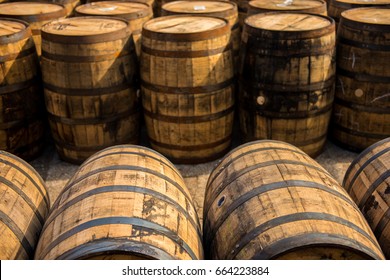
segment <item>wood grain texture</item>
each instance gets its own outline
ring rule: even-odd
[[[264,13],[251,16],[246,19],[242,37],[242,48],[239,75],[240,79],[239,96],[239,107],[240,125],[243,140],[247,142],[256,139],[274,139],[288,142],[302,149],[311,156],[317,156],[322,150],[325,143],[334,95],[335,63],[335,37],[334,22],[329,18],[324,16],[294,13]]]
[[[199,221],[189,192],[182,177],[175,167],[164,157],[152,150],[144,147],[129,145],[122,145],[108,148],[92,156],[81,165],[73,177],[65,187],[54,204],[43,230],[35,255],[35,259],[196,259],[203,259],[203,253]]]
[[[0,149],[14,154],[26,160],[31,160],[37,157],[43,149],[44,145],[45,121],[46,117],[41,80],[39,63],[30,27],[24,22],[12,19],[0,19]]]
[[[387,259],[390,259],[390,138],[387,138],[372,145],[362,152],[350,165],[344,177],[343,186],[348,192],[352,198],[356,203],[366,218],[374,233]]]
[[[122,18],[128,21],[130,28],[132,32],[132,36],[136,48],[136,52],[138,56],[140,55],[142,27],[144,23],[153,17],[153,12],[151,6],[145,3],[131,2],[107,1],[100,1],[78,6],[75,11],[77,16],[100,16],[117,17]]]
[[[22,20],[28,22],[31,28],[36,49],[38,56],[42,55],[41,54],[41,38],[40,31],[42,26],[47,23],[53,20],[65,17],[66,13],[65,7],[59,4],[50,3],[28,2],[14,2],[8,3],[0,4],[0,17],[4,17],[17,19]]]
[[[233,52],[230,43],[230,27],[226,20],[210,17],[179,15],[158,18],[150,20],[144,25],[140,69],[143,106],[147,131],[152,147],[175,162],[205,162],[219,157],[229,149],[232,131],[234,106]]]
[[[51,131],[61,158],[74,163],[80,163],[95,152],[112,145],[128,143],[137,143],[139,132],[139,107],[135,84],[136,67],[134,46],[128,24],[125,20],[94,17],[77,17],[51,22],[42,29],[42,36],[43,40],[41,61],[45,91],[46,106],[49,116]]]
[[[18,157],[9,153],[4,151],[0,151],[0,260],[14,260],[33,259],[35,250],[39,236],[50,207],[49,197],[43,180],[37,172],[27,163]]]
[[[343,12],[339,27],[337,38],[337,75],[334,107],[332,121],[332,137],[343,146],[354,151],[361,151],[376,142],[390,136],[390,95],[389,91],[390,81],[390,38],[390,9],[378,8],[359,8]]]
[[[292,145],[278,141],[264,140],[248,143],[238,147],[223,158],[210,174],[206,189],[204,208],[204,245],[206,258],[215,259],[328,259],[384,259],[382,252],[369,226],[356,205],[335,179],[324,169],[306,154]]]
[[[247,16],[260,13],[271,12],[277,11],[278,12],[302,12],[306,13],[317,14],[327,16],[327,9],[326,2],[322,0],[302,0],[296,1],[274,0],[255,0],[248,3],[248,7]]]

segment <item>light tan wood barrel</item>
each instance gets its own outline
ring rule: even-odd
[[[359,209],[339,183],[324,169],[306,154],[292,145],[280,141],[264,140],[245,144],[232,151],[221,160],[211,173],[207,184],[204,205],[204,246],[206,258],[218,259],[380,259],[384,257],[375,237]]]
[[[300,0],[296,1],[290,0],[292,1],[280,0],[256,0],[248,2],[248,9],[247,14],[250,15],[261,13],[277,11],[280,12],[301,12],[322,15],[327,15],[327,9],[326,2],[322,0]]]
[[[176,1],[167,3],[162,6],[161,11],[162,16],[170,15],[187,14],[191,14],[203,16],[210,16],[222,18],[226,19],[229,23],[231,27],[231,38],[233,46],[234,58],[234,69],[237,73],[239,53],[241,37],[241,33],[239,24],[238,19],[238,12],[236,3],[225,1],[195,1]]]
[[[336,25],[337,27],[341,18],[341,14],[342,12],[350,9],[357,8],[375,6],[375,7],[384,6],[390,7],[390,0],[330,0],[328,3],[328,15],[332,17],[336,21]]]
[[[239,111],[241,131],[245,142],[258,139],[272,139],[288,142],[302,149],[311,156],[315,157],[321,153],[326,140],[334,95],[335,63],[335,28],[334,21],[329,17],[299,13],[284,13],[272,12],[249,16],[245,21],[245,25],[242,37],[242,47],[240,68]]]
[[[370,8],[358,8],[343,12],[338,31],[337,40],[337,73],[335,97],[332,120],[332,138],[343,146],[356,151],[361,151],[379,140],[390,137],[390,95],[389,91],[390,85],[390,9]]]
[[[155,0],[120,0],[123,2],[136,2],[148,4],[151,8],[152,6],[153,14],[154,15],[158,14],[156,12],[157,7],[156,2]],[[101,0],[87,0],[86,3],[98,2]],[[107,0],[110,1],[119,1],[117,0]]]
[[[145,22],[153,17],[153,12],[151,8],[148,4],[142,3],[133,2],[113,1],[100,1],[82,5],[76,8],[76,15],[81,16],[100,16],[119,17],[124,19],[128,21],[132,32],[132,35],[136,49],[137,56],[140,56],[141,38],[142,27]]]
[[[142,38],[142,49],[140,62],[141,70],[141,85],[144,114],[147,131],[152,147],[175,162],[188,163],[203,162],[215,159],[226,153],[230,146],[234,111],[233,53],[230,41],[230,27],[226,20],[212,17],[179,15],[156,18],[145,23]]]
[[[358,155],[356,159],[351,164],[346,172],[343,183],[343,186],[347,191],[363,213],[372,229],[387,259],[390,259],[390,138],[387,138],[372,145]]]
[[[33,2],[13,2],[11,3],[6,3],[0,4],[0,17],[14,18],[25,21],[29,23],[32,31],[34,41],[36,46],[36,51],[40,57],[41,51],[41,34],[40,30],[43,25],[55,19],[62,18],[66,16],[66,11],[63,5],[51,3]]]
[[[26,22],[13,19],[0,18],[0,150],[5,150],[18,156],[26,160],[31,160],[39,155],[44,147],[45,121],[46,118],[40,72],[39,63],[32,37],[31,29]]]
[[[180,173],[166,158],[151,149],[132,145],[122,145],[108,148],[94,155],[84,162],[62,191],[52,208],[41,235],[35,256],[36,259],[97,259],[101,258],[110,259],[203,259],[203,253],[199,221],[189,192]]]
[[[0,251],[0,260],[29,259],[33,259],[39,236],[45,221],[50,205],[49,197],[43,180],[37,172],[27,163],[18,157],[5,151],[0,151]]]
[[[82,1],[78,0],[30,0],[30,2],[39,2],[50,3],[54,3],[58,4],[63,5],[66,11],[66,16],[73,16],[73,12],[75,7],[81,4]],[[13,0],[13,2],[17,2],[20,0],[16,0],[18,1]]]
[[[134,79],[137,70],[135,53],[128,22],[120,19],[93,17],[77,17],[50,22],[42,28],[42,55],[41,60],[45,97],[51,131],[59,154],[62,159],[71,162],[80,163],[93,154],[102,149],[116,144],[137,143],[139,132],[139,108]]]

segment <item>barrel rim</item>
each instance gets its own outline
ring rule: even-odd
[[[5,44],[17,42],[21,40],[25,39],[31,36],[32,36],[31,26],[26,21],[14,18],[0,17],[0,22],[3,21],[7,21],[20,23],[24,25],[25,27],[24,29],[14,33],[7,35],[0,36],[0,44]]]
[[[101,43],[109,41],[113,41],[122,39],[129,38],[131,34],[130,26],[128,22],[124,19],[115,17],[89,16],[87,17],[78,17],[58,19],[50,22],[42,26],[41,30],[41,34],[42,40],[46,40],[51,42],[65,44],[76,44],[74,45],[83,44],[88,44]],[[54,34],[43,30],[48,26],[58,22],[65,21],[79,20],[81,19],[92,19],[97,20],[99,19],[116,20],[126,24],[126,27],[121,29],[102,34],[80,35],[70,35]]]
[[[18,19],[31,23],[39,22],[47,20],[51,20],[63,17],[65,17],[67,13],[66,12],[66,8],[63,4],[48,2],[49,3],[38,2],[25,1],[21,2],[14,2],[4,3],[0,4],[0,8],[2,4],[13,4],[18,5],[25,3],[33,3],[37,4],[41,3],[43,5],[48,5],[59,6],[63,8],[61,10],[44,13],[37,14],[23,15],[14,15],[4,14],[0,13],[0,15],[3,15],[7,17],[12,18]]]
[[[209,16],[203,16],[188,14],[182,14],[178,15],[173,15],[160,17],[149,20],[148,22],[166,20],[171,18],[186,17],[202,17],[216,19],[223,21],[226,25],[209,30],[202,31],[189,33],[169,33],[150,30],[146,28],[146,22],[143,27],[142,32],[142,36],[146,37],[150,39],[169,41],[176,42],[193,42],[203,40],[208,40],[228,34],[231,32],[230,25],[227,19],[221,18],[217,18]]]
[[[359,12],[363,10],[388,10],[390,14],[390,4],[384,7],[365,7],[355,8],[343,11],[340,16],[339,27],[344,26],[358,29],[359,30],[365,30],[382,32],[389,33],[385,31],[390,27],[390,24],[372,23],[364,22],[347,18],[347,14],[355,12]]]
[[[215,0],[207,0],[203,1],[201,0],[199,1],[213,3],[214,2],[226,4],[231,6],[230,8],[225,10],[216,12],[208,11],[196,13],[192,13],[180,11],[176,11],[168,8],[170,7],[168,6],[177,5],[184,2],[185,3],[192,3],[196,4],[198,1],[194,2],[195,1],[185,0],[180,0],[178,1],[168,2],[163,4],[161,8],[161,12],[163,16],[170,15],[191,14],[205,16],[214,16],[218,17],[225,18],[228,16],[233,16],[237,14],[237,20],[236,20],[238,23],[238,7],[236,3],[231,1]]]
[[[299,12],[265,12],[267,13],[256,14],[248,16],[244,21],[244,26],[243,33],[248,33],[265,38],[270,39],[276,38],[277,40],[300,39],[311,39],[320,37],[334,33],[335,36],[335,20],[329,16]],[[330,24],[324,27],[317,29],[310,30],[288,31],[274,30],[264,29],[250,25],[247,21],[252,17],[261,17],[273,15],[286,15],[288,14],[307,15],[313,17],[317,17],[322,18],[328,20]]]
[[[324,10],[324,12],[327,11],[326,1],[322,0],[309,0],[313,2],[318,2],[322,4],[315,6],[307,6],[289,10],[279,9],[276,10],[270,7],[262,6],[255,6],[256,1],[258,4],[259,2],[263,3],[263,1],[259,0],[252,0],[248,2],[248,13],[250,8],[257,10],[278,11],[292,11],[290,12],[297,11],[305,11],[310,10],[308,11],[315,10],[313,11],[320,10]]]

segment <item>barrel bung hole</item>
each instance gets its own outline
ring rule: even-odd
[[[222,196],[218,201],[217,205],[219,206],[217,207],[220,207],[224,204],[225,200],[225,196]]]

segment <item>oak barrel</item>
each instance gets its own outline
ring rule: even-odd
[[[30,165],[20,158],[14,155],[4,151],[0,151],[0,249],[0,260],[33,259],[39,236],[50,208],[50,203],[48,193],[43,180],[37,172]]]
[[[32,160],[40,154],[44,146],[45,122],[46,118],[39,64],[34,43],[32,36],[31,29],[26,22],[13,19],[0,18],[0,150],[5,150],[18,156],[26,160]]]
[[[112,1],[100,1],[78,6],[75,10],[77,16],[100,16],[119,17],[124,19],[128,21],[132,32],[132,35],[136,49],[136,52],[138,56],[140,55],[141,39],[142,25],[147,21],[153,17],[153,12],[150,6],[146,3],[134,2]]]
[[[32,2],[14,2],[10,3],[6,3],[0,4],[0,17],[14,18],[25,21],[29,23],[32,31],[34,41],[36,46],[36,51],[40,57],[41,51],[41,27],[45,24],[53,20],[65,17],[66,15],[66,11],[64,6],[59,4],[52,3]]]
[[[184,15],[177,15],[156,18],[146,22],[143,28],[140,67],[142,97],[145,121],[148,135],[152,148],[163,154],[176,163],[190,163],[210,161],[219,157],[226,153],[230,146],[233,122],[234,104],[233,51],[230,42],[230,27],[227,21],[223,19],[211,17]]]
[[[390,95],[389,91],[390,85],[390,9],[378,8],[358,8],[343,12],[337,35],[337,73],[335,99],[333,111],[331,135],[335,141],[345,147],[355,151],[361,151],[379,140],[390,137]]]
[[[246,142],[258,139],[272,139],[288,142],[302,149],[311,156],[315,157],[320,154],[325,144],[334,95],[335,65],[335,27],[334,22],[330,17],[300,13],[289,13],[271,12],[253,15],[246,18],[242,38],[242,44],[239,74],[239,111],[240,123],[243,139]]]
[[[390,138],[387,138],[372,145],[362,152],[358,156],[350,165],[344,177],[343,186],[347,191],[359,207],[372,229],[387,259],[390,259]]]
[[[36,259],[179,259],[203,259],[200,226],[197,214],[193,204],[192,199],[181,175],[171,162],[157,152],[144,147],[132,145],[121,145],[108,148],[93,155],[81,165],[73,177],[67,184],[54,204],[43,229],[35,255]]]
[[[139,108],[134,79],[137,68],[134,47],[128,22],[120,19],[93,17],[77,17],[53,21],[42,28],[42,56],[41,60],[45,97],[51,131],[60,157],[64,160],[78,164],[101,149],[118,144],[137,143],[139,132]]]
[[[301,150],[287,143],[269,140],[263,140],[245,144],[235,149],[225,156],[211,172],[206,188],[204,207],[204,246],[206,258],[217,259],[345,259],[384,259],[382,252],[369,226],[356,205],[341,186],[328,172]]]
[[[237,6],[235,3],[227,1],[185,1],[179,1],[169,2],[165,4],[161,7],[161,16],[184,14],[190,14],[202,16],[209,16],[222,18],[226,19],[229,23],[231,28],[231,38],[233,46],[234,60],[234,70],[237,71],[239,54],[241,36],[240,25],[239,27]]]
[[[326,2],[322,0],[302,0],[296,1],[290,0],[292,1],[280,0],[255,0],[248,3],[248,7],[247,16],[260,13],[271,12],[276,12],[274,11],[283,12],[301,12],[322,15],[327,15],[327,9]]]

